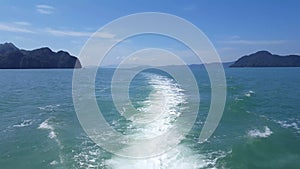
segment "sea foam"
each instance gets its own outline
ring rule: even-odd
[[[273,135],[273,133],[268,126],[265,126],[263,131],[256,129],[251,130],[248,132],[248,136],[253,137],[266,138],[270,136],[272,133]]]
[[[179,145],[170,151],[159,156],[154,157],[145,159],[130,159],[119,157],[114,157],[111,159],[106,161],[105,164],[107,166],[114,169],[169,169],[196,169],[206,167],[211,164],[212,164],[212,162],[208,160],[206,156],[199,154],[194,153],[190,148],[185,146],[186,145]]]

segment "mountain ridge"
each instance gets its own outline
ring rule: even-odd
[[[62,69],[69,68],[81,68],[81,64],[78,58],[69,54],[68,52],[60,50],[61,51],[55,52],[50,49],[51,48],[46,47],[38,48],[39,49],[28,50],[20,49],[17,47],[12,43],[3,43],[5,44],[0,44],[0,69],[47,69],[64,68]]]
[[[298,55],[289,55],[283,56],[269,53],[271,52],[264,50],[263,51],[259,51],[255,53],[248,55],[243,56],[236,61],[232,64],[231,63],[230,67],[300,67],[300,56]]]

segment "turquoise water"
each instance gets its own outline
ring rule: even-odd
[[[185,169],[194,168],[250,168],[300,168],[300,106],[299,102],[300,90],[300,68],[252,68],[233,69],[225,68],[227,80],[227,98],[225,110],[221,121],[213,136],[205,142],[200,144],[197,140],[210,105],[210,84],[204,69],[197,67],[192,68],[198,82],[201,100],[198,116],[193,128],[181,143],[173,149],[160,156],[147,159],[136,160],[123,158],[110,153],[93,143],[84,132],[80,125],[73,107],[72,96],[72,70],[0,70],[0,165],[0,169],[67,168],[105,168],[110,169],[121,168],[125,169],[144,168],[162,168],[166,169],[173,168]],[[118,113],[113,105],[110,94],[110,81],[114,69],[104,69],[97,75],[95,92],[99,106],[108,122],[119,132],[141,138],[150,137],[160,134],[172,127],[178,116],[195,104],[185,99],[188,94],[169,76],[158,71],[147,71],[139,74],[132,82],[130,88],[130,97],[133,105],[141,111],[151,114],[161,112],[160,95],[166,95],[168,99],[166,103],[162,118],[145,126],[141,126],[123,117]],[[179,105],[187,109],[178,109]]]

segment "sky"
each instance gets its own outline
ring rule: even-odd
[[[124,0],[120,1],[114,0],[78,0],[74,1],[68,0],[28,0],[24,1],[10,0],[0,0],[0,43],[9,42],[13,43],[18,47],[24,49],[33,49],[46,46],[55,51],[62,50],[67,51],[73,55],[78,56],[83,46],[92,34],[100,28],[114,20],[126,15],[143,12],[159,12],[172,14],[187,20],[199,28],[209,39],[216,49],[222,61],[225,62],[233,61],[242,56],[248,54],[261,50],[267,50],[272,53],[284,55],[293,54],[300,54],[300,1],[294,0],[285,1],[279,0],[253,0],[249,1],[233,0],[219,1],[221,0],[193,0],[189,1],[185,0]],[[174,50],[184,53],[185,49],[176,41],[169,39],[151,35],[143,37],[136,37],[126,41],[119,47],[128,51],[127,53],[147,47],[153,47]],[[119,59],[123,53],[114,52],[109,57]],[[186,59],[188,63],[193,63],[193,60]]]

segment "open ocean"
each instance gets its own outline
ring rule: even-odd
[[[72,70],[0,70],[0,169],[90,169],[94,168],[105,169],[187,169],[210,168],[255,169],[265,168],[270,169],[300,169],[300,68],[225,68],[227,84],[227,98],[225,111],[218,127],[212,136],[205,143],[198,143],[198,137],[210,106],[210,83],[204,68],[193,66],[192,70],[198,83],[201,100],[198,116],[193,128],[180,144],[164,154],[147,159],[128,159],[117,156],[106,151],[92,142],[82,129],[73,106],[72,95]],[[172,127],[178,116],[182,114],[178,106],[188,107],[196,105],[185,100],[187,94],[176,81],[169,76],[159,71],[145,71],[137,75],[130,85],[130,97],[133,104],[142,112],[152,114],[161,111],[161,95],[167,99],[161,118],[148,125],[142,126],[122,117],[115,109],[110,94],[110,82],[114,69],[107,68],[99,71],[96,80],[96,95],[99,106],[108,122],[117,130],[125,134],[129,134],[143,138],[156,135]]]

